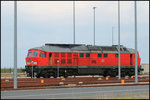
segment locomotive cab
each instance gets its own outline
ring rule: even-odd
[[[26,58],[26,66],[36,66],[38,63],[38,58],[39,54],[38,50],[29,50]]]
[[[49,62],[48,56],[49,56],[45,51],[39,50],[33,50],[35,49],[31,50],[32,49],[28,50],[28,53],[26,59],[25,71],[29,74],[26,76],[33,76],[31,75],[32,71],[32,67],[33,69],[34,72],[40,69],[41,67],[46,66],[47,66],[48,60]]]
[[[47,57],[48,55],[47,56],[46,52],[39,50],[29,50],[26,58],[26,66],[46,66],[48,61]]]

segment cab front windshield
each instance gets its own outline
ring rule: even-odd
[[[31,56],[31,52],[29,52],[27,56],[30,57]]]
[[[37,57],[38,56],[38,52],[36,51],[35,50],[32,54],[31,50],[30,53],[29,51],[27,57],[32,57],[30,56],[34,57]]]
[[[32,57],[37,57],[38,53],[37,51],[34,51],[32,55]]]

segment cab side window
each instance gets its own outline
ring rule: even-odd
[[[106,54],[104,54],[104,58],[108,57],[108,55]]]
[[[103,55],[99,53],[98,56],[98,58],[101,58],[102,56]]]
[[[46,53],[40,53],[40,57],[46,57]]]
[[[115,57],[118,58],[118,54],[115,54]]]
[[[80,53],[80,57],[84,57],[84,54],[82,53]]]
[[[86,57],[90,57],[90,54],[88,53],[87,52]]]

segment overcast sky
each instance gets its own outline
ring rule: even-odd
[[[25,58],[29,49],[35,47],[41,46],[47,43],[63,43],[67,44],[69,43],[73,44],[73,1],[17,1],[18,35],[17,39],[18,43],[18,67],[25,67]],[[76,1],[75,15],[75,19],[76,27],[75,25],[76,36],[76,40],[75,40],[77,44],[93,44],[93,6],[97,7],[95,11],[96,13],[96,25],[95,29],[96,35],[96,45],[100,45],[111,46],[112,44],[112,27],[114,27],[114,45],[118,44],[118,1]],[[13,67],[14,37],[14,1],[1,1],[1,67]],[[137,14],[138,48],[141,58],[141,63],[149,63],[149,1],[137,1]],[[121,44],[129,48],[135,48],[134,40],[134,1],[122,1],[120,2],[121,38]]]

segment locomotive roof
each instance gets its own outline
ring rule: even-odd
[[[96,46],[91,45],[79,44],[45,44],[44,46],[32,48],[28,50],[32,50],[34,49],[38,50],[42,50],[48,52],[96,52],[103,53],[101,52],[106,53],[118,53],[118,45],[106,46],[100,46],[94,45]],[[133,53],[136,51],[133,49],[127,48],[122,45],[120,45],[120,52],[123,53]]]

